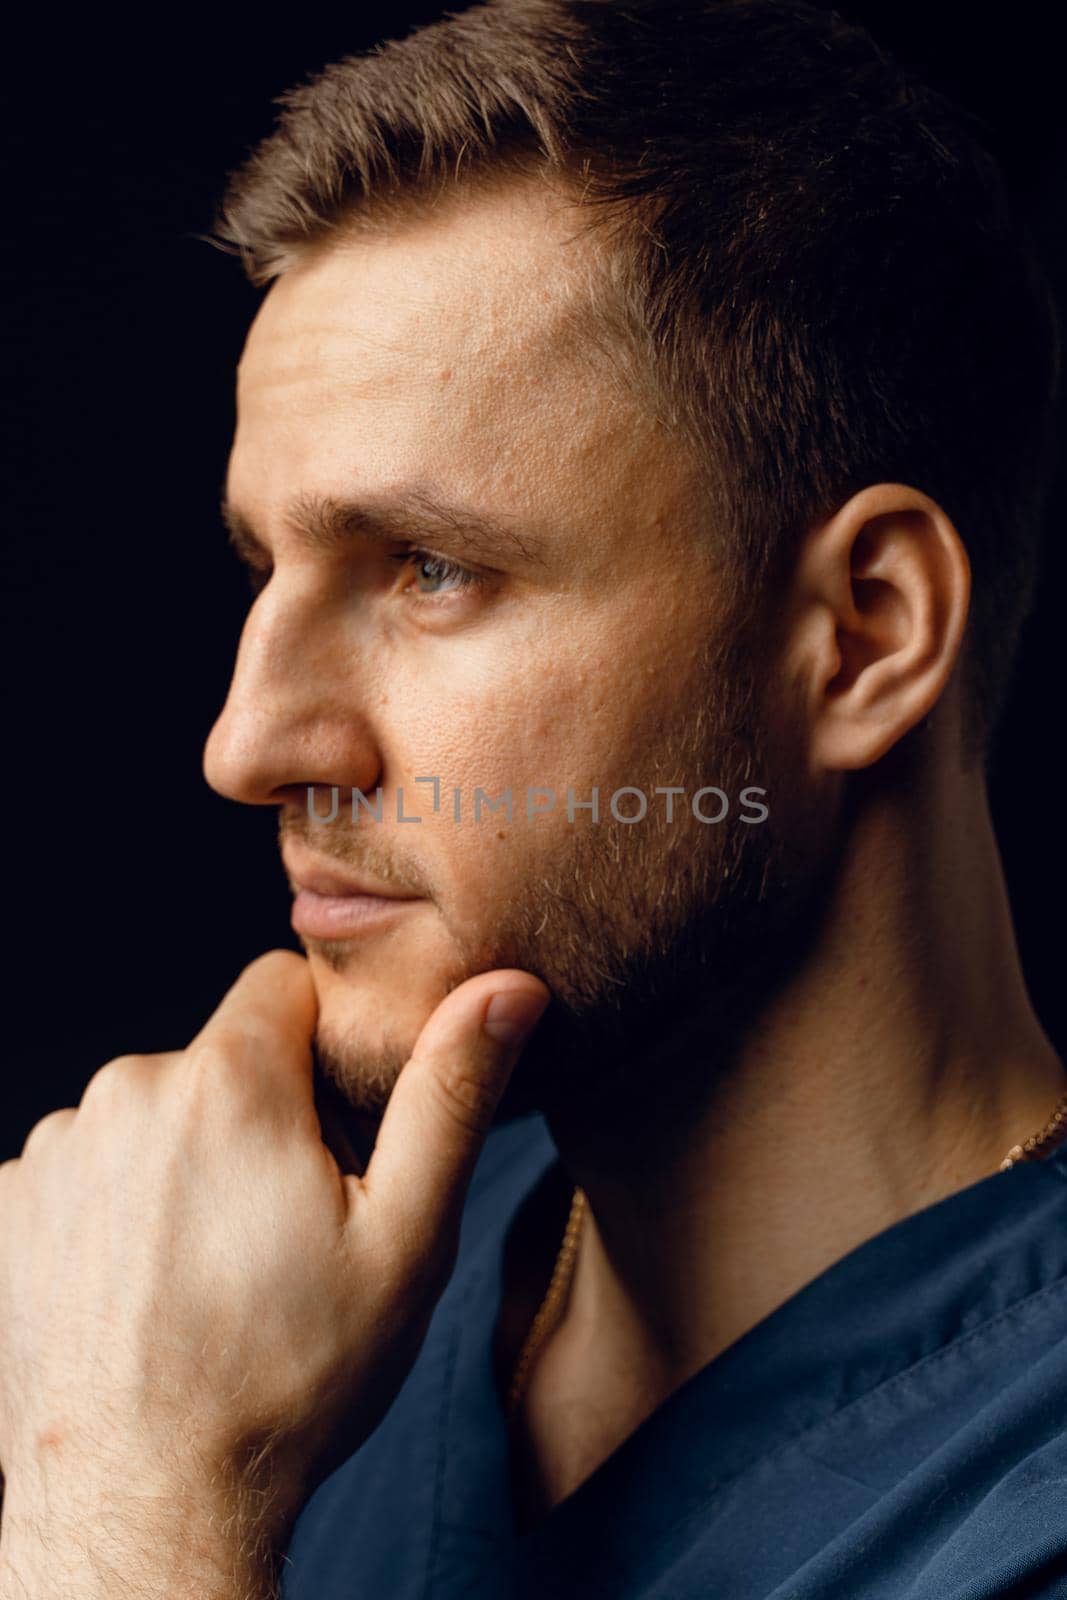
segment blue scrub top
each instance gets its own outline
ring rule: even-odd
[[[378,1430],[310,1497],[295,1527],[282,1577],[283,1600],[486,1600],[540,1596],[593,1600],[973,1600],[1067,1596],[1067,1148],[983,1180],[902,1221],[844,1256],[687,1381],[546,1518],[517,1538],[512,1513],[507,1437],[491,1368],[504,1242],[515,1211],[559,1157],[541,1118],[526,1118],[494,1131],[484,1147],[466,1205],[458,1264],[407,1382]]]

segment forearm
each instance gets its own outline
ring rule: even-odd
[[[178,1596],[207,1600],[277,1600],[279,1559],[274,1541],[257,1529],[245,1506],[235,1503],[209,1506],[190,1497],[162,1502],[160,1496],[110,1494],[91,1503],[81,1493],[21,1492],[18,1483],[7,1483],[0,1523],[0,1600],[123,1600],[177,1600]]]

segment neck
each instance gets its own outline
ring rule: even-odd
[[[749,1028],[728,1071],[708,1060],[707,1092],[692,1116],[659,1128],[651,1098],[611,1123],[561,1105],[546,1112],[564,1166],[590,1200],[558,1350],[597,1351],[596,1371],[639,1373],[651,1406],[848,1251],[911,1213],[995,1172],[1007,1150],[1043,1125],[1066,1086],[1062,1065],[1031,1008],[1022,973],[983,780],[942,765],[909,792],[877,795],[859,809],[815,946],[799,954],[793,975]]]

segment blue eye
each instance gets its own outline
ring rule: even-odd
[[[480,575],[451,561],[422,550],[411,550],[393,558],[399,562],[414,568],[418,593],[429,596],[461,590],[474,586],[481,581]]]

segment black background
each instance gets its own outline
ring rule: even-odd
[[[17,1153],[31,1124],[53,1106],[76,1103],[88,1075],[114,1054],[180,1048],[200,1026],[242,966],[262,949],[289,943],[288,892],[276,857],[274,810],[244,808],[212,795],[199,773],[202,743],[222,703],[248,592],[218,525],[217,505],[233,424],[233,372],[259,295],[245,284],[238,264],[194,237],[208,230],[225,175],[274,124],[273,97],[328,61],[443,14],[443,6],[369,5],[337,15],[297,7],[276,31],[257,14],[154,19],[150,33],[111,20],[75,32],[43,18],[8,53],[3,135],[4,470],[7,481],[3,566],[5,1028],[0,1086],[0,1159]],[[1067,275],[1063,181],[1067,143],[1053,9],[1017,5],[981,20],[969,4],[839,7],[984,118],[1064,299]],[[1058,912],[1063,859],[1058,761],[1061,725],[1064,482],[1048,526],[1046,571],[997,763],[992,794],[1028,980],[1037,1011],[1062,1053],[1066,1031]]]

